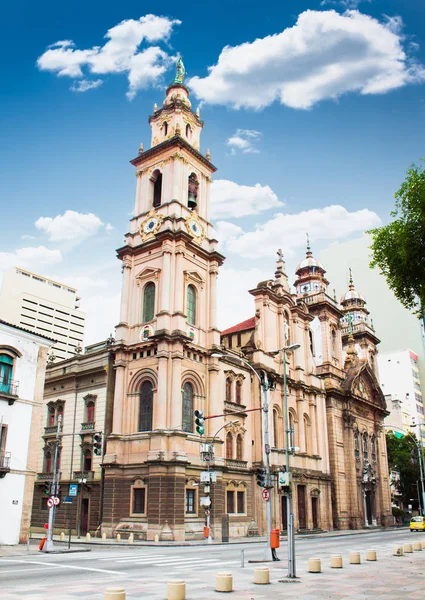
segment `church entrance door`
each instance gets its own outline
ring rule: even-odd
[[[319,527],[318,512],[318,499],[317,497],[313,497],[311,498],[312,512],[312,521],[313,529],[318,529]]]
[[[299,529],[306,529],[307,524],[306,523],[306,486],[302,485],[297,486],[298,508],[298,525]]]
[[[366,515],[366,521],[368,525],[372,525],[372,494],[370,490],[366,490],[365,495]]]

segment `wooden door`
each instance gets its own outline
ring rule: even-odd
[[[317,497],[313,497],[311,498],[312,510],[312,521],[313,529],[318,529],[319,527],[318,512],[318,499]]]
[[[89,530],[89,499],[87,498],[83,498],[82,501],[81,505],[80,524],[80,529],[82,535],[86,534]]]
[[[307,524],[306,523],[306,486],[302,485],[297,485],[298,509],[298,529],[306,529]]]

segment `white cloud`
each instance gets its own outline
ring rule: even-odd
[[[225,244],[230,240],[236,239],[241,236],[245,232],[242,228],[232,223],[224,221],[217,221],[214,228],[216,238],[221,244]]]
[[[226,180],[214,180],[211,189],[211,210],[213,218],[226,218],[239,217],[258,214],[269,209],[283,206],[283,203],[279,201],[278,197],[268,185],[263,186],[258,183],[253,186],[240,185],[234,182]]]
[[[101,220],[97,216],[92,213],[83,214],[68,209],[63,215],[58,215],[54,218],[48,217],[40,217],[35,223],[36,228],[46,233],[51,241],[64,241],[68,240],[81,241],[96,233],[103,224]]]
[[[322,0],[320,4],[321,6],[330,5],[336,5],[346,9],[357,9],[360,4],[365,3],[370,3],[374,0]]]
[[[261,281],[265,279],[264,270],[257,268],[247,269],[222,267],[219,272],[217,283],[217,301],[218,309],[217,316],[219,329],[223,329],[232,326],[254,316],[255,312],[254,299],[246,290],[252,289]]]
[[[84,80],[80,80],[74,81],[70,88],[71,91],[78,92],[84,92],[98,87],[103,84],[103,80],[99,79],[93,80],[88,80],[82,79]]]
[[[0,270],[5,270],[10,268],[16,266],[33,270],[37,270],[40,265],[52,265],[60,263],[62,260],[62,255],[60,250],[54,249],[49,249],[44,246],[39,246],[37,247],[26,247],[18,249],[13,252],[0,252]]]
[[[94,46],[90,49],[82,50],[76,49],[73,40],[62,40],[50,46],[37,60],[37,65],[40,70],[55,72],[59,76],[68,76],[74,78],[83,77],[83,68],[94,74],[127,73],[130,87],[128,95],[131,99],[137,91],[155,82],[159,76],[163,74],[174,59],[158,47],[149,47],[138,53],[139,46],[144,42],[148,44],[159,41],[166,42],[170,37],[173,27],[180,24],[179,20],[149,14],[137,20],[131,19],[125,20],[108,30],[105,36],[108,41],[102,46]],[[101,84],[93,85],[93,81],[84,80],[80,85],[82,89],[78,89],[78,83],[73,91],[85,91]],[[90,83],[91,87],[85,87]]]
[[[308,109],[323,99],[336,99],[346,92],[357,92],[364,95],[383,93],[410,83],[425,81],[425,68],[406,55],[403,46],[404,39],[400,31],[401,19],[397,17],[382,22],[356,11],[350,11],[340,14],[334,10],[324,11],[307,10],[299,15],[296,24],[280,33],[262,38],[233,47],[227,46],[223,48],[216,65],[210,67],[208,77],[192,77],[188,83],[198,97],[208,103],[229,105],[235,108],[246,108],[261,109],[277,100],[282,104],[296,109]]]
[[[230,146],[232,154],[236,154],[238,150],[243,153],[259,153],[259,151],[255,144],[262,137],[262,133],[255,130],[237,129],[236,133],[233,134],[227,141],[227,145]]]
[[[256,231],[246,232],[236,237],[234,236],[225,242],[226,249],[231,252],[247,258],[259,258],[273,255],[277,247],[281,247],[286,256],[294,256],[294,250],[303,246],[305,242],[305,235],[308,231],[311,242],[322,240],[334,240],[345,239],[354,233],[363,232],[372,227],[379,226],[381,222],[377,214],[367,209],[351,212],[347,211],[343,206],[334,205],[319,209],[315,209],[294,214],[285,214],[279,213],[265,223],[257,226]]]

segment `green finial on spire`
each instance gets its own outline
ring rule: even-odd
[[[183,61],[181,57],[180,55],[176,63],[176,74],[173,83],[176,84],[182,84],[184,81],[185,73],[186,73]]]
[[[353,282],[352,271],[350,266],[349,271],[349,284],[350,286],[354,286]]]

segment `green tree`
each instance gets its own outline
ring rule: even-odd
[[[414,165],[408,170],[405,180],[395,195],[395,209],[390,213],[394,220],[382,227],[373,229],[368,232],[372,237],[372,260],[369,267],[378,267],[385,277],[390,288],[405,307],[422,317],[425,312],[425,168]]]
[[[409,504],[410,498],[417,498],[417,487],[416,482],[420,480],[420,470],[418,460],[417,441],[415,436],[409,434],[402,437],[398,434],[389,431],[386,435],[388,460],[388,464],[389,470],[397,470],[400,477],[396,485],[402,497],[403,505]]]

